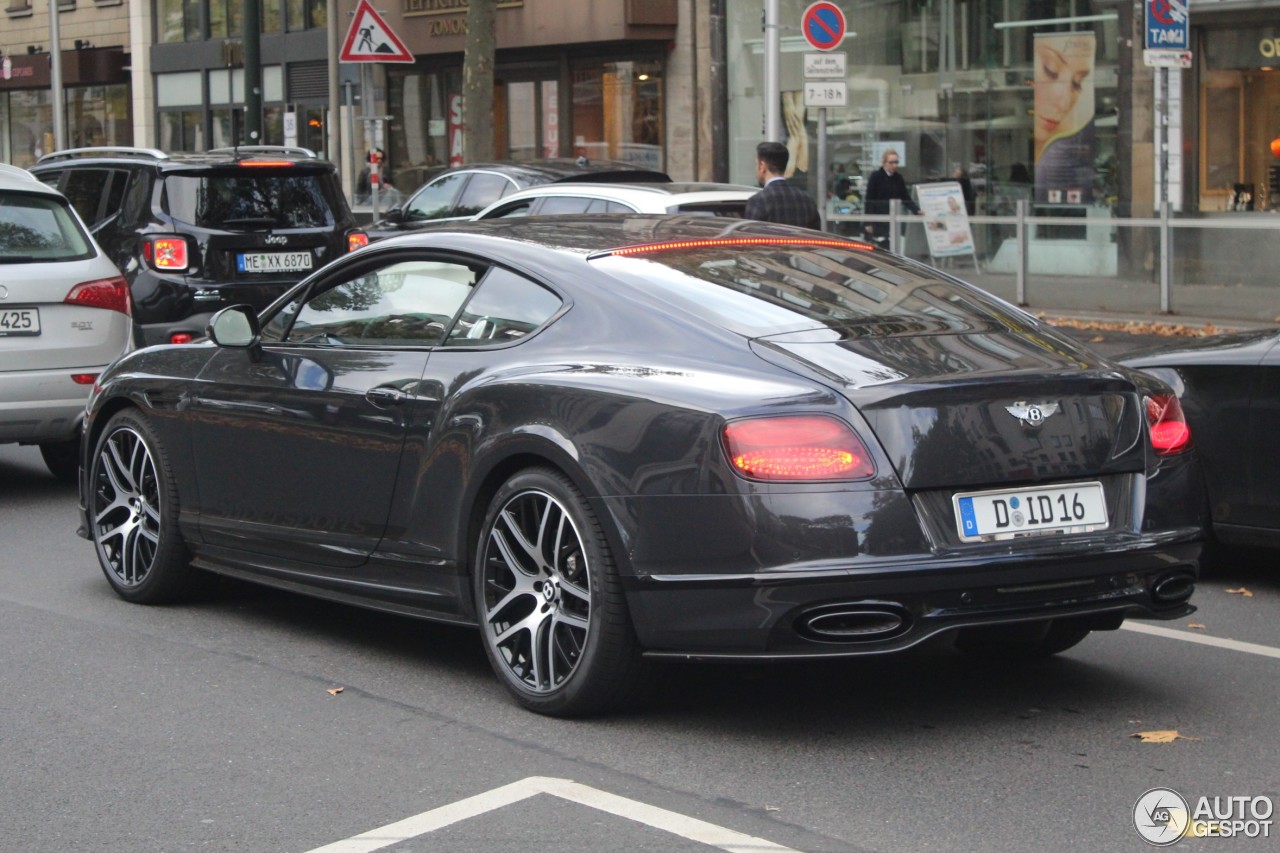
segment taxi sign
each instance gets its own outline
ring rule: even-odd
[[[414,56],[367,0],[360,0],[357,6],[340,55],[340,62],[388,62],[411,63],[415,62]]]
[[[1144,0],[1145,10],[1145,48],[1155,50],[1170,50],[1185,51],[1189,49],[1189,19],[1187,0]]]

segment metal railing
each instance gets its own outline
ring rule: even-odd
[[[1013,215],[975,215],[966,217],[975,235],[996,234],[994,242],[1014,242],[1012,272],[995,273],[982,267],[992,260],[991,239],[974,254],[974,276],[961,276],[978,285],[1013,291],[1000,294],[1023,306],[1030,305],[1029,293],[1043,307],[1080,307],[1171,314],[1190,306],[1197,314],[1264,322],[1280,320],[1280,214],[1257,212],[1222,215],[1175,215],[1166,202],[1154,217],[1120,217],[1032,216],[1030,201],[1017,199]],[[1028,260],[1040,245],[1057,242],[1059,250],[1069,242],[1038,240],[1033,233],[1053,227],[1103,229],[1121,262],[1116,274],[1078,275],[1056,271],[1032,272]],[[923,229],[928,216],[905,213],[901,201],[892,200],[888,214],[828,213],[828,229],[838,230],[841,223],[889,223],[888,249],[903,254],[908,229]],[[943,259],[930,259],[926,249],[910,253],[934,264]],[[1240,232],[1230,245],[1217,232]],[[1120,290],[1133,290],[1139,298],[1117,299]],[[1212,286],[1218,293],[1200,292]]]

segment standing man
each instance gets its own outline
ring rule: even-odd
[[[787,182],[784,176],[789,160],[789,152],[785,145],[777,142],[762,142],[757,147],[757,180],[763,189],[748,200],[745,211],[745,218],[817,229],[821,228],[821,219],[814,200],[805,192]]]
[[[883,151],[881,167],[871,174],[864,194],[865,212],[869,214],[890,214],[890,200],[895,199],[901,200],[906,208],[913,214],[918,213],[919,209],[911,197],[904,178],[898,170],[900,158],[896,150],[890,148]],[[874,241],[881,242],[888,236],[888,222],[866,223],[865,229],[868,236]]]

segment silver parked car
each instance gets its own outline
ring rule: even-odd
[[[133,347],[129,286],[111,261],[104,255],[64,196],[22,169],[0,163],[0,443],[38,444],[50,472],[65,482],[76,482],[80,429],[86,399],[99,374],[113,360]]]

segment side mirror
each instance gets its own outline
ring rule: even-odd
[[[388,222],[395,224],[401,224],[404,220],[404,213],[403,208],[399,206],[395,206],[387,209],[383,215],[383,219]]]
[[[207,328],[208,337],[220,347],[243,348],[255,348],[259,345],[260,328],[256,312],[248,305],[234,305],[221,310],[213,316]]]

